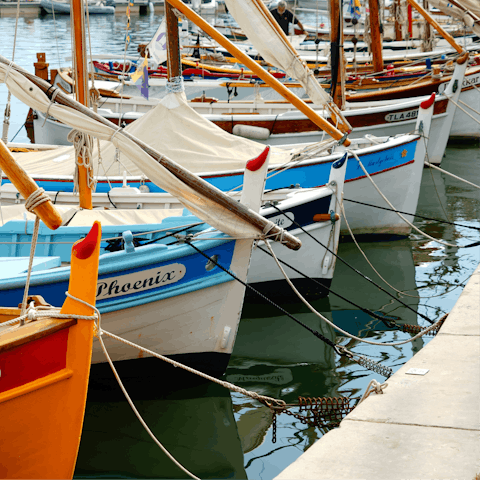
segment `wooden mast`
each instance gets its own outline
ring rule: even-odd
[[[340,6],[338,0],[329,0],[330,14],[330,22],[331,26],[330,33],[330,41],[332,45],[339,45],[337,66],[332,64],[332,79],[333,77],[333,69],[336,68],[336,86],[332,85],[332,89],[330,93],[336,105],[342,110],[344,106],[344,92],[342,86],[344,68],[343,57],[343,19],[341,19],[340,10]]]
[[[401,0],[394,0],[394,20],[395,40],[399,41],[403,40],[402,35],[402,27],[398,20],[398,17],[400,13],[401,5]]]
[[[178,29],[178,19],[174,12],[172,7],[168,1],[165,4],[166,32],[167,36],[167,59],[168,79],[170,80],[175,77],[180,77],[182,73],[181,69],[180,50],[180,45]]]
[[[371,38],[371,46],[373,61],[374,72],[379,72],[383,71],[383,55],[381,38],[380,29],[380,16],[378,0],[369,0],[369,14],[370,18]]]
[[[231,54],[279,93],[320,128],[326,132],[335,139],[340,141],[344,136],[344,134],[319,115],[302,100],[300,99],[280,82],[248,56],[236,47],[226,38],[204,20],[180,0],[169,0],[169,3],[183,14],[222,46],[228,50]],[[350,145],[350,141],[347,137],[343,143],[346,146]]]
[[[88,82],[85,75],[86,69],[85,34],[85,9],[83,0],[71,0],[73,24],[74,31],[73,34],[75,50],[75,77],[76,81],[75,86],[76,100],[83,105],[88,106]],[[83,165],[78,165],[78,174],[80,201],[80,207],[87,209],[92,209],[92,193],[89,184],[89,173],[87,168]],[[83,163],[85,160],[76,159]]]
[[[424,45],[429,41],[431,34],[431,25],[427,22],[425,22],[424,29]],[[428,4],[427,0],[423,0],[423,7],[427,12],[428,10]]]

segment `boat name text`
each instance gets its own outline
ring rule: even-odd
[[[97,300],[101,300],[114,297],[136,293],[160,287],[165,285],[174,283],[182,279],[186,272],[186,267],[182,264],[176,263],[153,269],[144,270],[120,276],[107,278],[98,282],[97,287]]]

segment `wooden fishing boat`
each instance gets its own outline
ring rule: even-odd
[[[242,156],[250,155],[264,147],[260,144],[241,137],[232,137],[194,112],[178,98],[177,107],[172,111],[162,103],[140,120],[129,125],[126,129],[155,142],[154,137],[173,158],[194,170],[204,179],[221,190],[228,191],[243,183]],[[385,139],[352,139],[352,148],[380,189],[399,210],[414,212],[416,208],[425,153],[425,142],[414,134]],[[327,184],[331,163],[345,155],[341,150],[331,153],[327,149],[321,154],[311,154],[309,149],[315,149],[317,145],[301,146],[294,148],[272,148],[271,166],[272,174],[266,179],[266,189],[271,191],[297,185],[306,188],[314,188]],[[38,152],[35,162],[30,163],[28,167],[34,177],[57,201],[73,199],[73,183],[67,180],[72,167],[72,147],[65,147],[50,151]],[[356,233],[383,234],[387,233],[406,234],[411,229],[393,212],[383,212],[373,216],[362,206],[346,205],[348,216]],[[178,204],[170,197],[162,194],[161,190],[126,158],[122,156],[122,165],[132,174],[125,178],[130,187],[138,188],[137,192],[126,189],[121,201],[126,203],[129,195],[132,206],[151,207],[154,201],[169,207]],[[384,201],[375,190],[354,157],[349,153],[346,175],[345,196],[365,202],[383,206]],[[108,202],[107,194],[113,185],[121,186],[124,181],[123,176],[98,176],[96,193],[93,197],[103,195],[103,206]],[[203,142],[203,148],[189,154],[183,147],[178,135],[182,130],[175,119],[181,120],[184,129],[188,129],[190,139],[198,146]],[[107,147],[101,151],[105,168],[109,168],[109,159],[113,160],[114,150]],[[420,107],[417,127],[422,120],[425,129],[431,124],[422,118],[428,112]],[[26,166],[26,154],[20,152],[13,154]],[[236,159],[232,159],[230,146],[236,144]],[[6,202],[7,187],[4,183],[2,194]],[[148,122],[151,131],[146,131],[142,122]],[[35,165],[42,166],[42,170],[34,174]],[[10,201],[15,201],[16,195],[9,192]],[[432,101],[428,111],[434,110]]]
[[[65,14],[69,15],[71,13],[71,9],[70,2],[59,0],[40,0],[40,7],[48,14]],[[98,1],[89,1],[85,3],[89,14],[115,14],[115,0],[108,0],[104,2],[100,0]]]
[[[96,294],[105,329],[134,342],[142,337],[142,346],[158,353],[179,359],[184,363],[217,376],[223,373],[234,345],[236,331],[240,317],[252,247],[255,234],[242,230],[240,217],[232,224],[223,208],[219,220],[226,232],[230,228],[236,239],[212,229],[198,232],[195,238],[184,237],[181,243],[168,244],[152,241],[143,246],[134,245],[132,232],[126,230],[125,214],[117,213],[117,231],[123,232],[124,248],[102,255]],[[63,256],[51,255],[51,235],[46,238],[48,247],[43,253],[56,263],[49,262],[43,269],[39,267],[32,275],[31,284],[47,302],[55,304],[64,291],[70,275],[70,267],[62,266]],[[267,164],[268,148],[262,156],[249,164],[246,181],[241,201],[255,209],[259,208]],[[26,280],[21,262],[17,269],[0,280],[1,299],[9,306],[16,306],[21,299]],[[113,361],[138,358],[138,352],[122,343],[115,342],[108,347]],[[106,220],[113,214],[106,212],[84,210],[74,214],[80,225],[90,222],[89,218],[101,216]],[[57,242],[65,234],[78,238],[85,233],[85,228],[78,228],[71,222],[66,228],[60,227]],[[105,361],[101,351],[97,346],[93,353],[93,363]],[[270,229],[281,231],[275,224],[259,216],[258,220]],[[13,161],[7,157],[7,164],[2,163],[3,170],[9,175],[8,165]],[[230,208],[237,209],[237,202],[227,197]],[[136,224],[143,222],[131,209]],[[281,239],[295,238],[285,232]],[[156,210],[150,210],[150,218],[155,218]],[[21,191],[25,182],[18,182],[17,186]],[[227,271],[235,272],[235,277],[230,276]],[[296,249],[301,244],[295,239]]]
[[[259,211],[264,217],[285,229],[302,242],[301,252],[286,251],[274,242],[270,242],[276,255],[297,270],[289,272],[289,277],[304,295],[311,297],[326,296],[326,290],[322,287],[330,285],[334,272],[333,254],[337,251],[340,228],[340,205],[337,199],[342,195],[346,165],[345,160],[333,165],[327,186],[310,190],[288,189],[283,193],[273,191],[269,202],[275,202],[275,206],[264,207]],[[129,199],[116,197],[113,193],[108,196],[114,202],[121,201],[123,206],[129,210],[116,209],[115,213],[109,212],[106,216],[96,210],[95,218],[101,218],[104,225],[104,232],[102,253],[124,250],[122,238],[127,230],[134,234],[136,251],[143,244],[155,242],[161,244],[163,256],[168,253],[166,247],[171,246],[169,255],[172,255],[178,241],[189,234],[197,248],[202,248],[200,234],[210,227],[191,215],[181,215],[182,211],[170,208],[160,211],[165,217],[162,223],[158,222],[159,215],[151,210],[135,210],[135,197]],[[44,258],[58,259],[53,268],[49,265],[42,274],[39,267],[32,280],[35,284],[45,284],[41,293],[51,302],[55,300],[54,293],[42,276],[58,275],[59,271],[54,269],[68,262],[67,243],[84,235],[86,219],[85,211],[76,213],[68,227],[61,227],[53,234],[42,228],[39,233],[38,255]],[[255,248],[252,254],[251,266],[248,275],[248,284],[271,298],[286,298],[295,295],[272,259],[259,248]],[[18,215],[21,209],[17,207],[3,207],[2,212],[5,224],[0,227],[0,256],[22,257],[28,255],[25,242],[30,237],[33,226]],[[12,296],[12,282],[21,286],[24,281],[23,275],[15,275],[18,281],[5,278],[0,281],[0,295]],[[99,296],[99,306],[101,313],[110,309],[108,296]],[[137,224],[130,225],[123,223],[112,225],[114,217],[125,218],[135,218]],[[100,281],[109,274],[107,257],[102,256]],[[177,236],[162,238],[166,231],[178,232]],[[218,270],[204,277],[213,283],[214,273],[222,275]],[[125,255],[122,261],[126,265],[132,255]],[[316,285],[298,272],[318,281]],[[152,247],[148,252],[150,257],[156,255]],[[158,209],[159,204],[152,201],[151,207]],[[180,283],[176,283],[171,288],[178,291]],[[57,199],[57,204],[66,203],[65,199]],[[62,207],[62,212],[67,212],[71,207]],[[75,198],[70,195],[70,202],[74,205]],[[261,241],[258,245],[265,249],[265,244]],[[212,237],[211,233],[203,235]]]
[[[0,411],[2,418],[2,427],[0,431],[0,446],[2,453],[0,472],[1,478],[72,478],[80,442],[89,377],[94,327],[93,319],[65,318],[45,317],[29,320],[9,326],[1,326],[4,322],[20,316],[21,309],[1,307],[0,312]],[[100,225],[96,223],[86,237],[73,245],[68,293],[73,296],[66,299],[59,313],[67,315],[93,315],[93,309],[75,300],[80,299],[90,305],[95,305],[95,299],[101,231]]]
[[[185,80],[195,77],[205,79],[258,79],[259,77],[252,72],[244,69],[221,67],[186,59],[182,59],[182,67],[183,65],[182,75]],[[128,74],[136,69],[134,64],[127,66],[119,62],[99,62],[94,60],[93,64],[96,72],[116,76]],[[154,78],[166,78],[168,75],[168,68],[161,65],[154,69],[149,67],[148,71],[149,79]],[[270,71],[275,78],[285,78],[285,73],[280,72]]]
[[[196,244],[186,242],[172,246],[151,244],[136,248],[131,235],[124,235],[126,250],[102,256],[101,281],[97,291],[99,302],[104,300],[107,307],[103,320],[106,329],[135,342],[141,337],[143,345],[159,353],[182,359],[185,363],[215,375],[221,375],[226,367],[234,342],[244,297],[245,287],[252,246],[255,238],[264,238],[264,231],[282,236],[282,241],[296,249],[300,247],[298,240],[257,213],[263,188],[269,150],[267,149],[249,165],[247,175],[252,181],[246,180],[241,204],[213,188],[201,179],[175,164],[134,137],[108,127],[110,132],[106,139],[114,140],[121,150],[127,150],[142,162],[148,161],[157,173],[155,182],[164,186],[184,202],[185,206],[201,219],[225,232],[210,231]],[[71,270],[60,266],[49,271],[39,271],[37,287],[44,289],[47,301],[63,292]],[[36,98],[41,98],[41,88],[48,90],[49,84],[31,76],[34,83],[18,72],[19,67],[9,62],[10,70],[6,84],[19,95],[35,92]],[[88,156],[81,156],[77,169],[80,206],[88,215],[92,209],[92,194],[89,179]],[[31,185],[12,174],[14,162],[7,149],[1,148],[2,168],[25,198],[29,198]],[[111,349],[112,360],[137,359],[145,355],[118,341]],[[107,126],[95,121],[88,127],[82,126],[88,133],[98,135]],[[6,290],[14,291],[20,284],[8,280]],[[105,361],[97,349],[93,355],[94,362]],[[80,71],[83,54],[80,47],[76,64]],[[81,13],[74,18],[81,22],[84,17]],[[235,272],[235,279],[228,275],[227,271]],[[52,105],[52,113],[56,114],[57,105]],[[226,271],[216,265],[216,258]],[[25,280],[20,271],[17,279]],[[74,101],[76,108],[83,107]]]
[[[319,131],[317,125],[290,104],[257,100],[252,103],[236,101],[222,102],[212,98],[201,97],[197,100],[190,101],[189,105],[207,119],[227,132],[270,145],[285,145],[321,141],[324,137],[323,131]],[[419,106],[429,96],[419,96],[398,101],[349,102],[342,112],[353,129],[350,138],[360,138],[367,134],[379,137],[392,136],[412,131],[415,127]],[[463,92],[455,86],[464,82],[464,76],[467,66],[466,62],[456,65],[456,70],[451,76],[443,95],[439,95],[435,101],[431,130],[431,135],[438,140],[429,144],[427,153],[430,163],[440,164],[452,127],[458,101],[467,91]],[[103,108],[98,111],[112,122],[128,124],[141,118],[144,111],[153,108],[156,102],[140,101],[135,103],[130,99],[110,97],[102,99]],[[53,119],[47,118],[40,112],[36,112],[33,120],[34,138],[40,143],[68,145],[67,137],[71,128]],[[133,109],[123,114],[120,109]],[[327,116],[328,121],[333,124],[334,120]],[[317,111],[322,114],[323,110],[318,107]],[[477,74],[480,79],[480,66]]]
[[[135,122],[126,128],[139,135],[151,135],[151,141],[161,141],[163,149],[170,148],[178,162],[186,163],[214,185],[222,190],[227,191],[243,183],[242,157],[258,149],[258,145],[235,138],[235,154],[237,158],[232,163],[225,153],[228,145],[228,156],[232,156],[232,140],[193,114],[179,94],[171,94],[164,102],[142,119],[149,124],[149,131],[143,127],[142,122]],[[369,175],[374,175],[381,190],[389,191],[391,199],[398,209],[414,212],[416,206],[421,172],[425,155],[425,142],[415,135],[407,135],[384,141],[362,139],[354,142],[356,155],[366,166]],[[343,147],[331,153],[326,151],[320,156],[311,153],[309,148],[318,148],[310,146],[305,150],[292,151],[285,156],[285,151],[275,150],[272,163],[277,169],[288,166],[288,170],[281,170],[267,180],[266,189],[284,188],[297,183],[303,187],[317,187],[327,183],[331,163],[343,155]],[[355,233],[384,233],[388,231],[402,235],[410,230],[395,214],[386,214],[372,218],[356,207],[352,212]],[[364,198],[366,203],[384,203],[373,188],[352,154],[348,162],[346,179],[352,198]],[[301,102],[276,80],[272,78],[273,85],[319,125],[338,140],[345,136]],[[41,155],[44,175],[48,161],[56,158],[54,175],[42,178],[47,191],[57,191],[69,188],[64,182],[61,188],[51,188],[61,165],[60,158],[68,160],[69,156],[58,152]],[[138,180],[129,175],[128,181],[131,186],[141,186],[151,192],[160,191],[154,184],[141,177],[145,172],[137,169]],[[189,139],[203,149],[188,153],[182,146],[183,141],[176,135],[189,131]],[[210,34],[215,35],[214,29],[193,15],[191,11],[179,3],[178,7],[182,9]],[[106,179],[98,178],[97,189],[99,193],[110,190]],[[266,78],[271,77],[256,64],[251,62],[248,67]],[[135,174],[135,168],[131,168],[126,157],[121,160],[131,174]],[[430,129],[430,118],[422,119],[424,132]],[[112,153],[102,150],[103,161]],[[425,106],[427,110],[419,116],[426,115],[432,103],[428,102]],[[63,164],[67,169],[71,168],[68,161]],[[153,125],[162,135],[153,132]],[[345,147],[352,142],[343,140]],[[331,114],[340,115],[334,108]],[[43,175],[33,174],[40,179]],[[181,128],[175,119],[181,121]],[[294,159],[296,164],[289,165]],[[54,115],[61,120],[59,114]]]
[[[299,112],[286,114],[281,105],[265,104],[263,99],[256,100],[250,108],[244,103],[233,102],[221,103],[210,97],[203,95],[198,102],[192,102],[195,108],[211,114],[208,118],[229,132],[272,144],[279,144],[313,141],[322,137],[318,134],[317,125]],[[410,103],[401,104],[391,99],[382,104],[373,104],[362,102],[354,101],[360,96],[352,94],[353,100],[349,102],[349,111],[344,114],[350,126],[355,127],[353,136],[360,137],[366,133],[378,136],[397,134],[410,131],[418,110],[418,104],[426,99],[416,97],[416,92],[405,89],[405,91],[413,94],[414,99],[409,99]],[[443,81],[442,88],[447,88],[445,97],[437,103],[431,135],[440,141],[431,142],[427,154],[430,162],[437,164],[441,162],[448,137],[451,130],[457,103],[460,95],[458,85],[464,83],[463,73],[467,68],[464,55],[455,68],[457,73],[450,76],[448,86]],[[61,125],[52,121],[48,126],[45,118],[40,113],[36,121],[37,129],[41,125],[48,129],[58,131],[51,136],[57,140],[61,137],[60,131]],[[135,111],[135,115],[127,114],[124,121],[127,123],[137,117],[141,106],[133,105],[133,101],[130,105]],[[472,124],[463,120],[457,120],[455,129],[465,132],[464,124]],[[240,11],[236,13],[239,22],[251,16]],[[430,79],[426,83],[418,82],[417,88],[421,87],[433,88]],[[334,125],[339,116],[333,112],[328,120]],[[273,49],[266,49],[266,56],[271,56],[277,62]],[[121,116],[115,112],[109,115],[120,123]],[[469,71],[469,75],[480,74],[480,67]],[[41,133],[38,138],[46,143],[52,143]],[[394,74],[390,83],[398,83],[399,79]],[[374,78],[370,83],[380,85],[378,78]],[[252,28],[250,32],[253,36],[259,28]],[[447,37],[446,41],[454,43],[453,39]],[[473,82],[475,77],[469,77],[468,82]],[[117,100],[111,99],[110,106]],[[343,106],[343,101],[335,101]],[[254,41],[260,42],[254,35]],[[119,104],[124,105],[123,98]],[[382,87],[382,93],[387,90]],[[461,103],[467,103],[462,98]]]

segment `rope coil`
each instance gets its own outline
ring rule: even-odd
[[[31,194],[28,198],[25,203],[25,208],[28,212],[33,213],[34,209],[46,202],[50,200],[50,197],[46,194],[44,189],[40,187]]]
[[[72,129],[66,138],[74,145],[76,162],[76,166],[84,166],[88,172],[88,187],[93,190],[95,189],[96,181],[93,172],[93,166],[91,161],[93,149],[93,138],[89,135],[76,129]],[[79,187],[78,168],[76,168],[74,178],[74,191],[79,192]]]

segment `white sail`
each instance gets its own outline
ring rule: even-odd
[[[283,70],[291,77],[299,81],[314,104],[326,106],[339,122],[344,124],[345,128],[337,127],[344,131],[351,129],[348,123],[334,103],[331,97],[321,86],[315,78],[312,71],[299,56],[271,14],[265,6],[262,0],[225,0],[229,12],[241,27],[251,43],[266,61],[274,66]]]
[[[21,74],[3,62],[0,65],[0,83],[5,83],[14,96],[33,109],[48,113],[73,128],[78,129],[86,134],[94,136],[102,140],[111,142],[111,153],[117,148],[135,164],[139,172],[148,173],[149,178],[158,186],[178,198],[183,205],[195,215],[205,221],[210,225],[234,237],[260,238],[264,235],[259,229],[244,220],[234,212],[203,195],[200,191],[189,186],[155,160],[136,143],[121,133],[120,129],[106,125],[84,114],[66,106],[51,102],[42,90]],[[17,157],[22,168],[32,174],[29,164],[33,163],[45,173],[48,169],[48,165],[55,170],[58,175],[62,170],[62,165],[66,165],[68,171],[67,178],[72,176],[75,164],[74,160],[75,156],[73,147],[66,147],[53,153],[27,153]],[[180,148],[188,149],[189,138],[187,129],[185,139]],[[178,97],[180,106],[184,102],[180,94],[171,94],[172,102]],[[257,152],[263,150],[263,145],[256,144]],[[142,127],[134,122],[131,129]],[[150,115],[145,114],[146,122]],[[224,195],[219,190],[218,195]],[[165,134],[163,138],[169,137]]]
[[[475,34],[480,35],[480,1],[476,0],[454,0],[453,2],[449,0],[429,0],[429,3],[440,10],[444,13],[458,19],[462,20]]]

